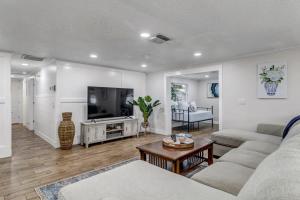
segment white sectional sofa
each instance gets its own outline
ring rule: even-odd
[[[300,200],[300,125],[296,125],[291,130],[288,136],[282,142],[275,140],[254,140],[246,141],[239,147],[230,151],[220,158],[212,165],[197,173],[190,179],[159,168],[142,161],[136,161],[131,163],[65,187],[59,192],[59,200],[169,200],[245,200]]]

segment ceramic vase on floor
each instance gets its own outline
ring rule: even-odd
[[[72,115],[72,113],[70,112],[64,112],[63,114],[62,112],[63,121],[61,121],[58,129],[58,133],[60,142],[60,148],[64,150],[68,150],[72,148],[75,132],[75,126],[72,120],[71,121]]]

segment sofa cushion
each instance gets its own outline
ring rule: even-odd
[[[285,126],[281,125],[273,124],[259,124],[258,123],[256,132],[264,134],[266,134],[282,137],[282,136]]]
[[[214,200],[218,199],[233,200],[237,197],[224,192],[196,182],[183,176],[173,173],[150,164],[143,161],[135,161],[130,163],[108,171],[67,186],[61,189],[59,193],[59,199],[62,200],[110,200],[157,200],[188,200],[195,199],[195,197],[200,197],[207,200]]]
[[[284,140],[280,146],[280,149],[295,149],[300,150],[300,134],[296,135],[294,137]]]
[[[300,122],[297,123],[293,126],[291,127],[288,133],[284,139],[283,139],[282,143],[283,143],[291,138],[292,138],[297,135],[300,135]]]
[[[230,162],[242,165],[249,168],[256,169],[257,166],[264,160],[267,155],[263,154],[258,152],[245,150],[241,149],[234,149],[230,151],[217,160],[219,162]]]
[[[234,163],[226,162],[217,162],[212,165],[192,176],[192,179],[198,182],[217,189],[227,192],[234,195],[237,195],[249,178],[254,171],[254,170]]]
[[[261,153],[268,155],[272,153],[276,150],[278,149],[279,145],[265,142],[259,141],[248,141],[244,143],[237,149],[249,150],[247,151],[253,151]]]
[[[261,141],[270,143],[275,144],[280,144],[281,142],[281,137],[264,134],[248,131],[236,129],[224,129],[224,130],[212,133],[212,140],[219,144],[228,145],[233,147],[237,147],[239,146],[246,141]]]
[[[223,155],[233,149],[232,147],[225,146],[214,143],[213,146],[213,155],[219,157],[223,156]]]
[[[257,168],[249,180],[242,189],[238,195],[238,198],[242,200],[299,200],[300,198],[300,150],[291,148],[284,148],[280,147],[279,149],[267,157]]]

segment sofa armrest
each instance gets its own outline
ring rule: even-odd
[[[258,124],[257,127],[257,132],[259,133],[271,135],[281,137],[284,129],[285,127],[286,126],[275,124]]]

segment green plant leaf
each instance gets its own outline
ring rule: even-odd
[[[137,101],[135,100],[133,100],[133,105],[139,106],[137,105],[139,105]]]
[[[144,97],[146,98],[144,98],[146,102],[150,103],[152,100],[152,98],[148,95],[146,96]]]
[[[132,100],[134,101],[129,103],[136,106],[139,106],[139,108],[143,115],[144,121],[144,122],[148,122],[148,120],[150,116],[153,112],[153,108],[161,104],[159,100],[156,100],[153,104],[151,103],[152,99],[151,97],[147,95],[148,96],[142,97],[138,97],[138,99],[136,100]]]
[[[157,100],[153,103],[153,107],[155,107],[161,104],[159,100]]]

